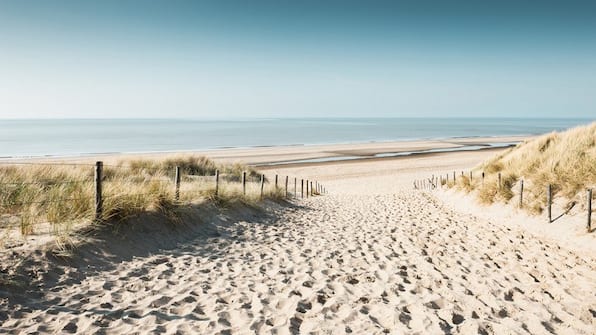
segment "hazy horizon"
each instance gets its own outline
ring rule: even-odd
[[[62,1],[25,1],[0,3],[0,113],[1,119],[74,118],[191,118],[205,119],[335,117],[545,117],[591,118],[595,114],[596,100],[596,2],[579,0],[530,2],[506,1],[491,3],[472,1],[325,1],[278,2],[274,1],[175,1],[167,2],[113,1],[92,2]]]
[[[215,117],[129,117],[119,117],[115,116],[105,117],[54,117],[50,116],[46,117],[42,117],[8,118],[4,118],[0,117],[0,120],[7,121],[27,121],[44,120],[42,121],[61,120],[154,120],[181,121],[185,120],[202,121],[234,121],[281,120],[340,120],[344,119],[363,120],[389,119],[420,120],[451,120],[455,119],[470,120],[484,120],[488,119],[501,120],[579,120],[591,122],[596,122],[596,117],[572,117],[550,116],[545,117],[527,116],[481,116],[477,117],[455,116],[426,116],[420,117],[408,116],[404,117],[400,116],[333,116],[329,117],[323,116],[312,116],[302,117],[292,116],[256,117],[247,116]]]

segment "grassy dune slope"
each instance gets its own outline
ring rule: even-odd
[[[241,165],[219,165],[204,157],[198,156],[181,156],[162,160],[136,160],[124,161],[104,167],[103,195],[105,199],[102,219],[106,221],[119,221],[147,211],[158,211],[168,214],[175,213],[176,209],[192,201],[213,201],[223,205],[232,202],[243,202],[252,205],[260,199],[260,188],[257,183],[259,176],[255,170]],[[94,167],[90,165],[0,165],[0,227],[19,225],[23,236],[32,233],[36,223],[47,222],[52,224],[56,232],[67,230],[74,224],[94,220]],[[176,165],[180,167],[182,176],[179,201],[175,200],[174,174]],[[267,184],[264,195],[268,198],[282,198],[283,192]],[[248,186],[246,195],[243,194],[240,182],[243,171],[247,171]],[[216,170],[220,170],[220,184],[218,196],[216,198],[214,176]]]
[[[484,162],[473,169],[473,180],[466,175],[458,179],[455,186],[468,192],[475,191],[480,201],[484,203],[491,203],[496,201],[509,202],[514,198],[518,199],[520,179],[524,181],[524,193],[523,198],[524,208],[534,213],[540,213],[545,208],[546,200],[547,185],[552,185],[553,198],[563,199],[569,203],[575,202],[583,206],[585,202],[585,189],[596,187],[596,122],[582,126],[558,133],[554,132],[522,143]],[[501,173],[501,187],[498,186],[498,173]],[[484,183],[480,175],[485,172],[485,178]]]

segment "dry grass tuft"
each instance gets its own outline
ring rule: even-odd
[[[238,203],[254,206],[261,200],[260,187],[257,182],[260,176],[256,170],[239,164],[227,165],[220,165],[202,156],[181,156],[160,160],[139,160],[121,161],[116,166],[104,166],[102,221],[119,222],[149,211],[162,213],[173,222],[177,222],[179,218],[180,208],[192,202],[203,201],[213,201],[223,206],[228,206]],[[21,234],[26,235],[33,233],[37,223],[47,222],[52,224],[54,233],[63,241],[68,241],[67,236],[73,225],[86,222],[90,223],[95,219],[94,188],[94,168],[90,166],[42,165],[0,165],[0,218],[18,218]],[[263,198],[278,200],[285,197],[285,192],[266,183]],[[175,185],[174,178],[176,165],[180,167],[182,176],[179,200],[175,200]],[[243,171],[247,172],[247,193],[243,194],[240,182]],[[219,193],[215,196],[215,180],[213,176],[216,170],[220,170],[220,180]]]
[[[486,161],[473,169],[475,179],[471,182],[467,177],[459,177],[455,187],[468,191],[475,190],[480,201],[488,204],[497,201],[510,202],[519,192],[519,181],[524,179],[524,208],[534,213],[540,213],[546,206],[546,189],[548,184],[552,185],[553,197],[562,197],[570,203],[576,201],[583,203],[586,188],[594,188],[596,184],[596,122],[588,125],[582,126],[558,133],[554,132],[522,143]],[[483,182],[479,176],[484,170],[486,176]],[[498,176],[501,172],[501,186],[498,185]]]

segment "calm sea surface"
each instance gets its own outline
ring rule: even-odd
[[[169,119],[158,120],[138,119],[66,120],[0,120],[0,157],[52,156],[123,152],[148,152],[177,151],[234,147],[297,145],[424,139],[439,139],[461,137],[540,134],[594,121],[589,119],[505,119],[481,118],[421,119],[376,118],[364,119],[327,118],[323,119],[264,119],[213,121]]]

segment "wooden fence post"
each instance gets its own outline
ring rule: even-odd
[[[469,178],[471,183],[473,179],[473,174],[471,170],[469,173]]]
[[[310,185],[310,195],[313,196],[314,194],[313,187],[313,183],[311,180]]]
[[[246,195],[246,171],[243,171],[242,176],[242,182],[243,194]]]
[[[288,195],[288,181],[289,177],[287,176],[286,175],[285,182],[285,196],[287,199]]]
[[[592,203],[592,189],[588,189],[587,192],[587,207],[588,211],[587,224],[587,230],[589,234],[591,231],[591,223]]]
[[[520,193],[519,204],[519,208],[523,208],[523,195],[524,183],[523,178],[520,182]]]
[[[306,191],[305,189],[306,193],[306,198],[309,198],[309,182],[310,181],[306,180]]]
[[[301,179],[301,198],[304,198],[304,179]]]
[[[294,198],[297,198],[297,179],[295,176],[294,181]]]
[[[498,188],[500,191],[502,183],[501,182],[501,174],[499,171],[498,176]]]
[[[484,184],[485,177],[485,173],[483,171],[482,173],[482,183]]]
[[[552,223],[552,188],[550,184],[548,185],[547,186],[547,200],[548,218],[548,222],[551,223]]]
[[[103,209],[102,186],[103,166],[103,162],[97,160],[95,167],[95,218],[98,222],[101,220]]]
[[[218,196],[219,186],[219,170],[216,170],[215,175],[215,194],[216,198]]]
[[[455,183],[456,179],[456,173],[454,170],[453,175],[453,180]]]
[[[278,185],[278,176],[276,173],[275,178],[275,188],[277,191]]]
[[[264,174],[261,174],[260,187],[260,198],[263,199],[264,193],[264,185],[265,179]]]
[[[180,167],[178,166],[176,166],[175,171],[175,200],[177,201],[179,200],[180,192]]]

